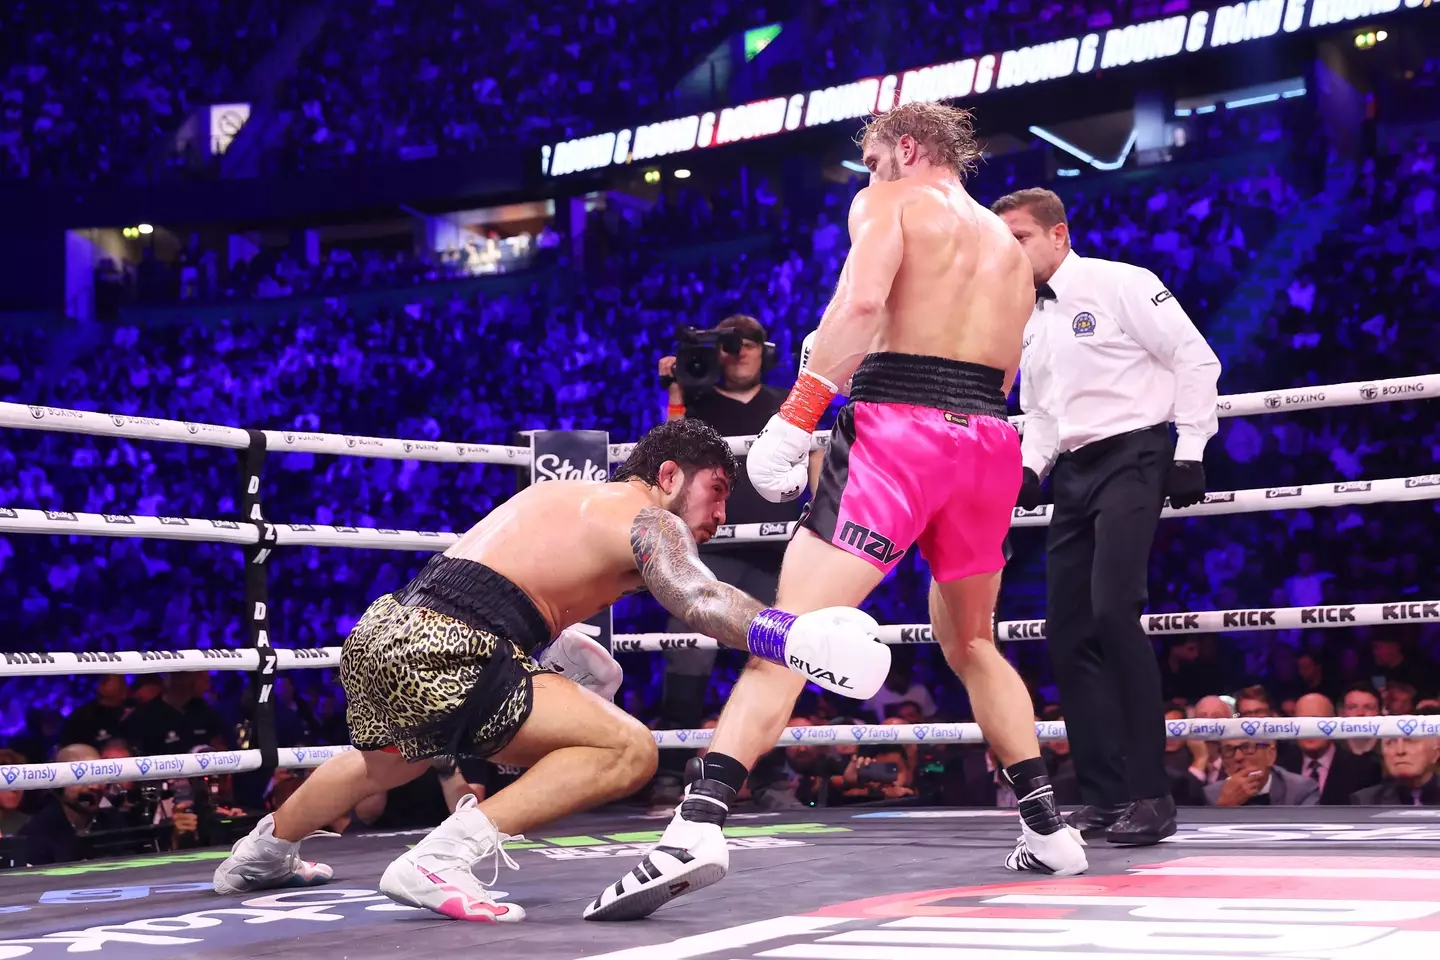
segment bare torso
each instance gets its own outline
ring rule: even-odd
[[[492,511],[446,551],[446,555],[483,563],[516,584],[545,616],[553,634],[608,607],[622,595],[642,588],[643,582],[630,546],[630,530],[637,515],[651,501],[631,484],[582,481],[549,481],[532,485]]]
[[[981,364],[1006,371],[1008,384],[1019,364],[1023,332],[1034,305],[1034,289],[1031,266],[1002,220],[972,199],[958,182],[904,180],[880,184],[883,189],[896,192],[895,200],[902,205],[903,256],[887,302],[887,321],[870,350],[926,355]]]

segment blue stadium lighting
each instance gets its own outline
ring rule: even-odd
[[[1206,114],[1215,112],[1217,108],[1215,104],[1195,108],[1195,114]]]
[[[1178,117],[1187,117],[1192,114],[1192,110],[1189,108],[1176,108],[1174,111],[1174,115]]]
[[[858,173],[869,173],[868,169],[861,163],[848,159],[842,161],[841,165],[846,169]]]
[[[1057,168],[1056,172],[1057,176],[1064,177],[1075,177],[1080,175],[1081,171],[1076,168]]]
[[[1029,132],[1086,163],[1098,170],[1109,171],[1120,169],[1126,161],[1137,140],[1138,131],[1133,128],[1118,158],[1113,161],[1102,161],[1055,135],[1037,126],[1029,126]]]
[[[1281,95],[1282,97],[1287,99],[1297,97],[1305,96],[1307,92],[1305,88],[1301,88],[1284,91]]]
[[[1271,93],[1263,95],[1255,96],[1225,102],[1226,109],[1235,109],[1247,106],[1260,104],[1274,102],[1280,99],[1280,94],[1276,93]]]

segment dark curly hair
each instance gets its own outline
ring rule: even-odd
[[[712,427],[701,420],[686,417],[662,423],[649,431],[638,442],[628,458],[614,473],[612,481],[639,479],[653,486],[658,482],[658,472],[665,461],[676,461],[687,474],[710,468],[721,468],[733,484],[739,470],[738,461],[725,439]]]

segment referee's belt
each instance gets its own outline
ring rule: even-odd
[[[1093,441],[1073,450],[1060,454],[1056,461],[1069,459],[1079,465],[1087,465],[1092,464],[1103,458],[1133,439],[1151,433],[1159,434],[1168,438],[1170,424],[1165,422]]]

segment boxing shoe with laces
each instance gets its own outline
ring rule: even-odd
[[[1083,848],[1085,842],[1079,831],[1063,822],[1054,803],[1053,788],[1048,783],[1020,799],[1022,835],[1004,863],[1008,869],[1019,871],[1033,871],[1063,877],[1077,875],[1088,869],[1088,861]]]
[[[719,822],[698,822],[685,817],[686,813],[713,807],[720,813],[727,811],[736,791],[714,780],[700,780],[688,786],[686,796],[658,842],[645,855],[636,867],[611,886],[585,908],[582,918],[597,921],[618,921],[641,919],[676,897],[702,889],[723,879],[728,870],[729,850]]]
[[[379,890],[393,901],[410,906],[421,907],[454,919],[478,922],[517,922],[525,917],[525,909],[515,904],[498,902],[489,889],[497,881],[501,864],[517,870],[519,865],[502,849],[505,841],[525,839],[500,833],[494,822],[478,809],[475,796],[467,794],[457,805],[455,812],[413,848],[390,864],[382,876]],[[488,883],[476,878],[473,867],[488,858],[494,861],[493,873]]]
[[[274,836],[274,815],[266,815],[251,832],[233,845],[231,855],[216,870],[213,877],[213,887],[218,894],[228,895],[281,887],[303,887],[327,883],[334,875],[329,865],[302,860],[299,856],[299,843],[282,840]]]

